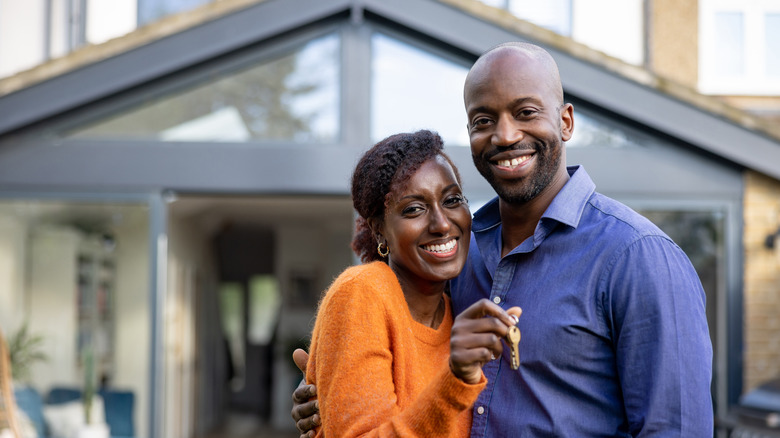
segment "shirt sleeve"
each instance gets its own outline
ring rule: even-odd
[[[327,437],[429,437],[448,436],[460,412],[469,408],[485,385],[484,375],[480,384],[469,385],[456,378],[446,365],[434,376],[417,399],[402,409],[396,396],[393,375],[393,359],[389,345],[399,340],[392,339],[388,326],[391,322],[387,315],[387,310],[373,291],[348,289],[333,291],[321,304],[313,335],[312,348],[316,355],[314,371],[323,424],[321,431]]]
[[[712,437],[714,424],[710,386],[712,373],[712,346],[707,324],[705,305],[705,294],[697,274],[688,258],[678,246],[663,236],[647,236],[635,242],[617,257],[610,273],[608,285],[617,368],[631,435],[637,437]]]

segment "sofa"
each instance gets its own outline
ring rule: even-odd
[[[14,394],[18,408],[25,414],[34,428],[39,438],[62,436],[62,427],[59,423],[78,417],[75,421],[82,421],[83,407],[81,403],[81,390],[74,388],[58,387],[52,388],[44,400],[36,389],[28,386],[14,388]],[[107,424],[112,438],[135,438],[133,419],[134,407],[134,393],[130,391],[122,391],[102,388],[98,392],[93,403],[98,412],[93,411],[93,415]]]

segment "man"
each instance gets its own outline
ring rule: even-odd
[[[530,44],[512,43],[493,48],[478,59],[465,79],[464,96],[474,165],[499,195],[475,214],[470,254],[463,270],[451,286],[454,310],[460,312],[479,298],[487,297],[500,306],[522,306],[519,370],[509,368],[508,353],[482,367],[488,383],[474,407],[471,437],[545,437],[646,436],[713,437],[713,415],[710,391],[712,352],[705,314],[705,295],[697,275],[683,251],[659,229],[627,207],[598,193],[583,167],[566,167],[564,142],[570,139],[574,129],[573,106],[564,102],[557,65],[546,51]],[[310,413],[311,404],[294,408],[293,418]],[[451,343],[463,342],[454,328]],[[307,430],[307,419],[298,426]],[[305,397],[304,389],[295,396]]]

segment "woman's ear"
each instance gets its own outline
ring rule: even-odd
[[[383,229],[381,221],[374,217],[366,219],[366,221],[372,233],[375,237],[377,239],[377,243],[381,242],[383,238],[382,239],[383,233]]]

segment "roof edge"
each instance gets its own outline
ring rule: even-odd
[[[780,141],[780,126],[735,106],[717,97],[702,94],[694,88],[667,77],[655,73],[644,67],[633,65],[562,35],[519,18],[504,9],[490,6],[474,0],[436,0],[439,2],[457,8],[482,20],[502,27],[508,31],[529,37],[542,44],[581,60],[589,62],[617,75],[661,92],[699,108],[725,118],[747,129],[758,131]]]

